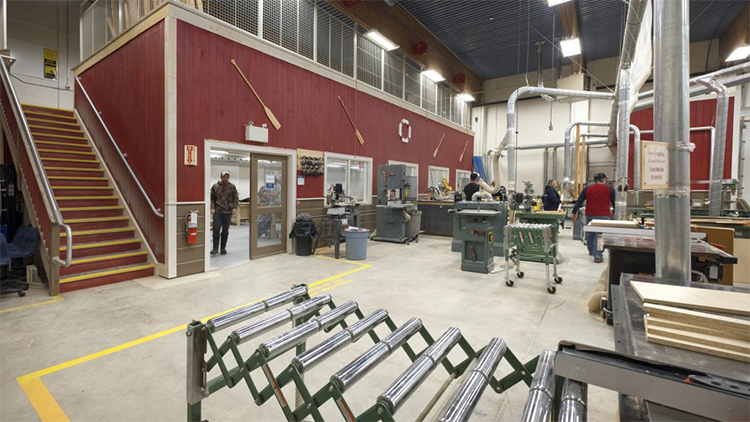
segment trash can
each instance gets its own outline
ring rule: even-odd
[[[349,260],[362,260],[366,259],[367,244],[370,233],[368,229],[349,229],[344,231],[344,235],[346,242],[346,258]]]
[[[295,239],[295,247],[296,255],[301,256],[308,256],[314,254],[314,251],[312,245],[312,240],[318,233],[311,215],[306,213],[302,213],[297,216],[289,237]]]

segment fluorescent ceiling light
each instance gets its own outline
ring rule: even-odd
[[[571,0],[548,0],[548,6],[551,7],[570,1]]]
[[[464,93],[458,95],[459,98],[466,102],[471,102],[475,101],[475,99],[472,95]]]
[[[740,60],[744,60],[750,56],[750,45],[747,45],[736,48],[730,55],[726,60],[727,62]]]
[[[437,83],[445,80],[445,78],[437,72],[434,70],[430,69],[422,72],[422,76],[423,75],[427,77],[433,81]]]
[[[395,50],[399,47],[377,31],[375,30],[371,30],[364,35],[377,44],[382,48],[387,51]]]
[[[573,56],[581,54],[581,47],[579,38],[575,38],[573,39],[564,40],[560,41],[560,46],[565,57]]]
[[[214,154],[214,153],[217,154],[228,154],[228,152],[223,150],[213,150],[212,148],[211,153]]]

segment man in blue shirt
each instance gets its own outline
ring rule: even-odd
[[[546,187],[545,186],[545,191],[542,197],[543,205],[543,209],[546,211],[557,211],[561,203],[561,199],[557,189],[559,186],[559,182],[555,179],[550,179]]]

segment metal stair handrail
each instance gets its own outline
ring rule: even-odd
[[[73,246],[73,234],[70,226],[65,224],[50,184],[48,178],[32,136],[24,113],[17,95],[10,79],[10,74],[7,63],[16,60],[9,56],[2,55],[0,58],[0,76],[10,95],[10,104],[16,119],[20,123],[19,128],[19,132],[24,143],[29,153],[30,161],[39,177],[37,181],[42,188],[43,195],[46,196],[45,206],[51,218],[51,223],[56,224],[66,232],[66,260],[60,259],[59,254],[51,258],[53,262],[68,268],[71,263]]]
[[[164,218],[164,214],[161,211],[161,209],[156,207],[144,189],[138,178],[127,161],[126,157],[121,150],[111,134],[107,126],[101,117],[100,111],[96,107],[87,92],[79,77],[76,75],[76,81],[81,90],[81,91],[94,112],[107,135],[126,167],[154,214],[160,218]]]

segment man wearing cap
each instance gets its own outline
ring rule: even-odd
[[[474,193],[478,192],[480,188],[480,181],[479,176],[476,172],[472,172],[470,176],[470,182],[464,188],[464,200],[468,201],[472,201],[472,196],[473,198]]]
[[[221,242],[220,246],[222,255],[227,254],[226,248],[231,220],[232,216],[236,213],[239,203],[238,191],[235,185],[230,182],[230,173],[226,170],[222,171],[220,180],[211,187],[211,212],[213,220],[213,248],[211,251],[211,255],[219,254],[219,239],[221,236]]]
[[[555,179],[550,179],[546,187],[545,186],[545,191],[542,197],[543,205],[543,209],[546,211],[557,211],[561,202],[561,199],[557,189],[559,186],[559,182]]]
[[[575,222],[578,211],[585,201],[586,205],[585,213],[587,221],[591,221],[596,219],[609,220],[612,218],[611,207],[614,207],[615,201],[615,190],[607,185],[607,176],[603,173],[599,173],[594,176],[594,184],[587,186],[581,193],[578,198],[572,211],[572,217]],[[593,232],[588,232],[586,235],[587,246],[589,250],[589,254],[593,256],[596,263],[603,263],[603,251],[598,250],[597,243],[597,238],[598,234]]]

